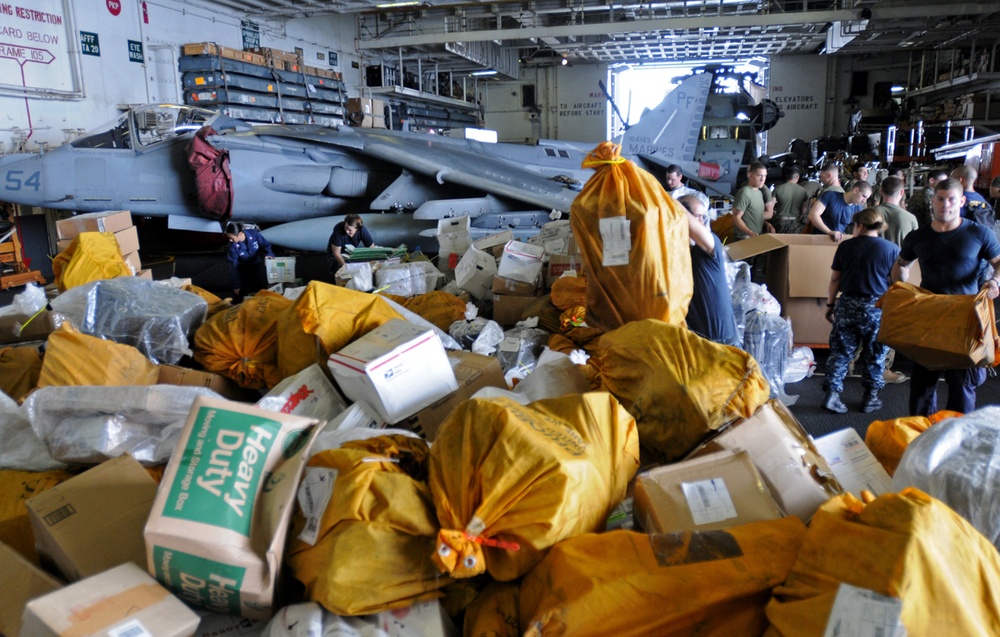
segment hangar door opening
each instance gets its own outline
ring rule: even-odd
[[[767,152],[767,130],[777,122],[776,105],[766,99],[768,62],[761,57],[746,62],[724,65],[696,66],[667,64],[661,65],[623,65],[609,69],[609,85],[618,113],[611,109],[609,127],[613,138],[621,137],[626,127],[637,123],[645,110],[655,108],[675,85],[693,72],[711,72],[714,78],[705,108],[700,136],[693,161],[718,163],[729,177],[713,185],[714,194],[731,194],[739,179],[738,174],[752,161]]]

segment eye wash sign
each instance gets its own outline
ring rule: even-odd
[[[267,564],[279,564],[297,479],[304,463],[303,451],[313,420],[270,412],[222,400],[206,399],[195,403],[174,456],[166,471],[146,529],[147,556],[151,572],[182,599],[194,605],[219,612],[266,618],[269,614],[275,574]]]

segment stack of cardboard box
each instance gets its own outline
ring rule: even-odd
[[[139,252],[138,230],[133,226],[130,210],[96,212],[78,215],[56,221],[56,227],[58,235],[57,251],[61,252],[67,248],[74,238],[84,232],[112,232],[118,244],[123,258],[135,275],[152,280],[151,270],[143,270]]]
[[[366,128],[375,128],[386,129],[386,122],[384,112],[385,105],[383,100],[368,98],[351,98],[347,100],[347,106],[348,120],[355,126]]]

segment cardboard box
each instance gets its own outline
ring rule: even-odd
[[[120,251],[123,255],[136,252],[139,250],[138,230],[133,226],[125,229],[114,232],[115,238],[119,246]]]
[[[76,581],[130,561],[145,566],[145,547],[143,541],[143,528],[149,515],[158,485],[137,461],[126,455],[105,462],[27,500],[26,505],[34,533],[36,545],[42,564],[61,574],[67,581]]]
[[[511,241],[506,244],[498,266],[497,274],[507,278],[530,283],[537,281],[543,265],[544,247],[516,241]]]
[[[439,220],[436,235],[439,246],[438,252],[464,254],[472,244],[470,229],[470,217],[466,216],[449,218]]]
[[[188,56],[197,55],[221,55],[220,45],[212,42],[203,42],[201,43],[187,43],[182,46],[182,55]]]
[[[173,365],[161,364],[159,368],[159,375],[156,384],[167,384],[181,386],[206,387],[224,397],[234,400],[245,400],[249,397],[259,394],[253,390],[244,389],[231,379],[208,371],[198,370]]]
[[[473,241],[473,245],[479,249],[492,254],[495,258],[499,259],[502,255],[504,246],[509,242],[514,240],[513,230],[505,230]]]
[[[193,607],[256,619],[267,619],[271,616],[298,483],[313,436],[317,433],[317,420],[268,411],[240,403],[198,396],[180,435],[176,451],[169,460],[145,528],[147,568],[163,585]]]
[[[268,284],[280,283],[290,283],[295,281],[296,257],[265,257],[265,268]]]
[[[841,494],[843,490],[835,475],[806,432],[787,408],[776,399],[772,399],[758,410],[751,418],[740,421],[723,430],[704,446],[694,451],[691,455],[698,456],[725,450],[744,450],[748,452],[770,490],[771,495],[788,515],[795,515],[807,523],[818,507],[831,497]]]
[[[495,258],[490,254],[472,246],[462,257],[455,268],[455,278],[457,286],[466,291],[475,298],[483,299],[492,294],[493,280],[497,273],[497,264]]]
[[[346,396],[354,401],[362,400],[371,405],[386,422],[396,423],[411,416],[458,389],[458,383],[440,339],[436,333],[399,319],[393,319],[330,355],[328,365],[335,381]]]
[[[199,617],[137,566],[128,563],[106,571],[31,601],[25,609],[22,635],[34,637],[191,637],[199,624]]]
[[[527,309],[537,301],[539,297],[535,296],[523,296],[503,295],[495,294],[493,297],[493,320],[503,327],[513,327],[518,321],[522,320]]]
[[[852,428],[846,428],[818,438],[815,442],[816,447],[826,460],[844,489],[860,499],[862,490],[871,491],[876,497],[891,492],[892,479],[866,445],[856,430]]]
[[[497,275],[494,279],[492,287],[492,292],[496,295],[531,296],[535,296],[538,291],[537,281],[529,283]]]
[[[359,98],[351,98],[347,100],[347,107],[348,119],[353,125],[368,128],[385,128],[384,103],[381,99]]]
[[[142,269],[141,261],[138,252],[133,252],[123,255],[123,258],[128,266],[132,269],[134,273],[138,274]]]
[[[324,372],[320,364],[313,364],[293,375],[284,379],[255,404],[263,409],[329,421],[334,419],[348,407],[346,402]]]
[[[581,256],[577,255],[564,255],[554,254],[549,256],[549,260],[546,266],[545,279],[546,286],[550,288],[558,278],[567,272],[575,272],[577,276],[582,276],[584,272],[584,264]]]
[[[719,452],[656,468],[638,476],[635,484],[634,507],[636,520],[649,533],[720,530],[752,522],[776,519],[784,516],[746,451],[723,450]]]
[[[486,356],[463,350],[446,352],[458,384],[457,390],[420,411],[407,420],[407,426],[420,434],[429,441],[434,442],[441,425],[455,406],[468,399],[481,388],[489,386],[503,389],[507,388],[502,369],[498,359],[491,356]]]
[[[0,543],[0,617],[0,634],[15,637],[21,634],[22,616],[26,605],[30,600],[60,588],[62,583],[29,562],[16,551],[6,544]]]
[[[763,234],[728,245],[727,252],[732,260],[745,260],[758,255],[765,255],[765,283],[769,291],[778,301],[782,308],[782,316],[790,319],[795,345],[827,345],[831,326],[825,316],[832,261],[838,245],[824,235],[778,234]],[[910,281],[920,281],[919,267],[914,263],[910,271]]]
[[[83,232],[110,232],[115,233],[133,226],[131,213],[126,210],[119,211],[106,211],[82,214],[56,221],[57,237],[62,240],[70,240]]]
[[[153,277],[151,269],[144,269],[137,272],[136,276],[145,279],[152,281]]]
[[[0,344],[18,343],[39,340],[46,340],[53,330],[52,319],[52,313],[47,310],[44,310],[33,318],[27,315],[19,314],[12,314],[0,315]]]

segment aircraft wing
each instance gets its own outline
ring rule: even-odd
[[[263,134],[289,137],[322,145],[331,145],[354,151],[360,155],[396,165],[415,173],[433,177],[440,183],[460,185],[546,209],[568,212],[577,193],[560,183],[508,161],[490,155],[490,143],[440,137],[423,134],[367,129],[315,129],[307,131],[295,131],[279,128]]]

